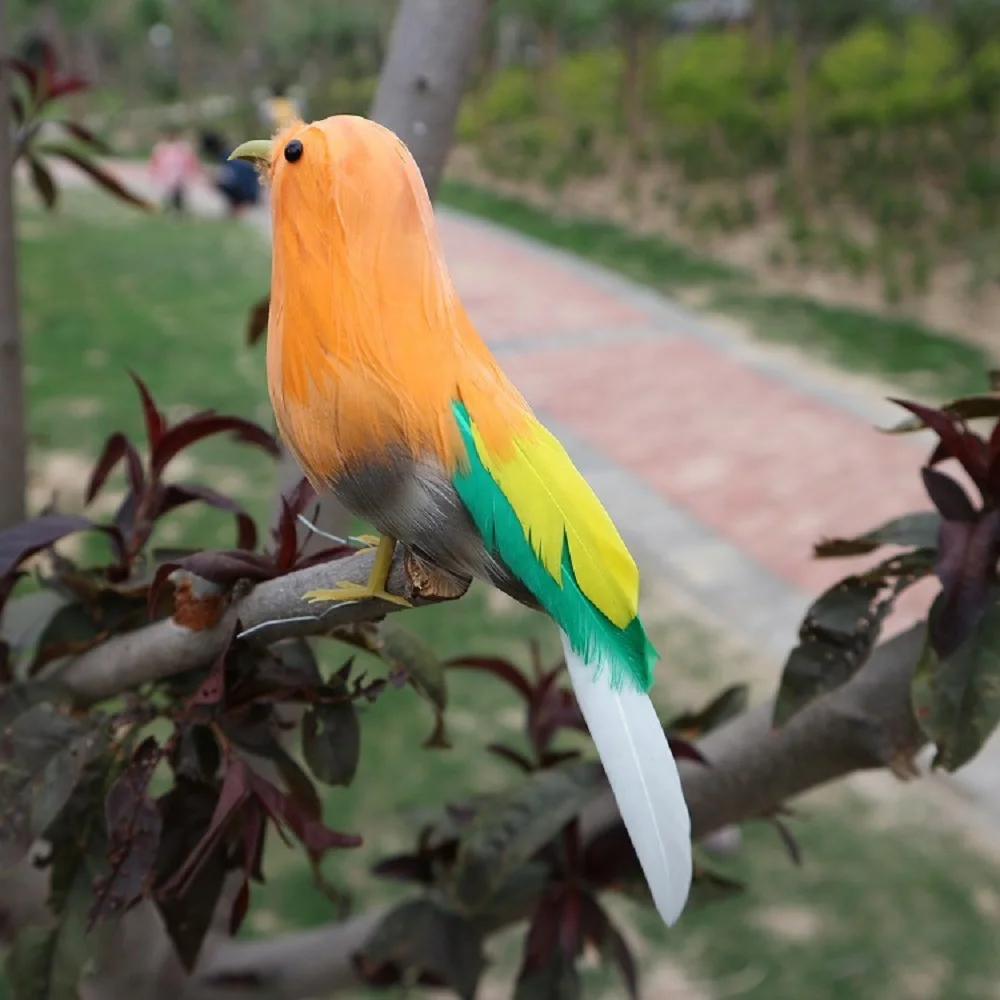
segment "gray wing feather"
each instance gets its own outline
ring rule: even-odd
[[[372,525],[381,533],[392,536],[417,553],[456,575],[485,580],[528,607],[538,608],[536,600],[503,562],[489,552],[471,517],[444,470],[433,460],[414,459],[411,455],[395,454],[383,460],[347,470],[331,486],[331,490],[349,510]]]

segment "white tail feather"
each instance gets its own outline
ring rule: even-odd
[[[658,911],[667,926],[675,923],[686,905],[692,878],[692,860],[689,813],[683,795],[678,771],[661,723],[647,694],[633,690],[614,691],[603,677],[595,681],[595,670],[572,650],[565,632],[561,636],[571,682],[583,716],[598,753]]]

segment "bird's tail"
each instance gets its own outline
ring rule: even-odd
[[[664,733],[664,729],[647,694],[633,689],[613,690],[604,677],[595,679],[595,669],[574,652],[564,632],[561,637],[573,689],[659,913],[668,926],[677,921],[687,901],[692,878],[692,860],[689,813],[683,795],[678,770]]]

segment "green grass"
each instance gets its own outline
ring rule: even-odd
[[[709,308],[746,320],[759,338],[793,345],[835,366],[883,378],[932,400],[983,391],[992,362],[986,350],[913,321],[871,314],[862,310],[825,305],[804,297],[767,295],[756,290],[749,275],[658,237],[637,234],[613,223],[589,219],[556,217],[540,207],[463,182],[447,181],[441,185],[439,199],[445,204],[495,222],[619,272],[629,278],[670,294],[690,289],[707,290]]]
[[[627,904],[617,906],[650,976],[649,997],[676,995],[660,982],[664,963],[674,961],[704,996],[743,996],[771,1000],[849,1000],[880,996],[911,1000],[937,996],[968,1000],[987,996],[1000,971],[992,912],[1000,912],[1000,877],[995,868],[933,827],[871,819],[848,798],[836,806],[812,804],[793,822],[807,858],[802,870],[791,865],[770,828],[748,826],[745,851],[728,869],[748,882],[748,893],[725,901],[695,905],[670,935],[647,913]],[[126,364],[145,374],[161,402],[176,411],[209,405],[268,420],[261,351],[242,346],[243,313],[266,285],[267,252],[248,231],[228,224],[143,218],[100,199],[73,195],[57,217],[26,209],[22,215],[23,272],[36,466],[44,470],[55,452],[89,461],[106,434],[120,427],[138,435],[142,424]],[[492,739],[520,740],[521,716],[507,688],[483,676],[456,675],[449,684],[450,751],[420,749],[433,724],[430,710],[411,689],[394,690],[364,709],[361,764],[353,787],[325,794],[329,824],[365,835],[363,848],[330,856],[324,872],[333,883],[350,891],[358,908],[395,897],[399,889],[368,876],[370,861],[413,844],[409,809],[503,786],[517,776],[482,749]],[[492,610],[484,587],[456,604],[415,610],[393,620],[427,638],[442,658],[461,652],[508,655],[526,663],[528,638],[540,639],[546,660],[557,654],[555,630],[539,616],[520,609]],[[696,707],[700,697],[749,672],[747,658],[695,623],[653,608],[649,626],[666,664],[655,695],[671,708]],[[312,883],[303,857],[272,838],[266,862],[267,884],[255,888],[246,935],[262,935],[316,925],[332,918],[333,905]],[[271,468],[246,450],[220,442],[204,448],[185,477],[217,485],[221,475],[234,478],[240,498],[258,513],[267,510],[273,485]],[[183,541],[229,543],[229,525],[210,514],[183,523]],[[495,978],[509,977],[517,955],[517,938],[491,943]],[[613,975],[597,969],[587,973],[588,996],[622,996]],[[352,651],[329,642],[323,648],[324,669],[339,665]],[[70,404],[90,401],[86,419]],[[80,493],[80,479],[65,486]]]
[[[148,217],[101,196],[67,190],[61,210],[49,215],[27,201],[20,215],[21,270],[32,469],[40,503],[56,490],[64,504],[78,502],[90,467],[108,433],[123,431],[144,448],[144,427],[138,394],[127,373],[130,368],[145,380],[154,398],[172,420],[205,408],[252,418],[269,428],[274,426],[265,384],[263,347],[248,348],[243,341],[248,310],[269,288],[269,253],[265,240],[238,223]],[[197,478],[246,501],[255,514],[265,515],[274,478],[273,462],[264,455],[219,436],[189,450],[168,473],[178,480]],[[234,533],[227,515],[190,509],[170,518],[201,543],[231,544]],[[167,542],[180,529],[165,528]]]
[[[634,280],[668,290],[711,282],[731,282],[746,278],[739,271],[696,255],[681,247],[653,237],[634,234],[610,222],[579,218],[556,218],[543,210],[516,199],[464,183],[450,180],[441,184],[438,197],[441,202],[466,212],[483,217],[621,272]]]

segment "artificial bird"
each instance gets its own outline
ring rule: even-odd
[[[266,354],[269,393],[281,435],[316,490],[329,492],[381,533],[367,585],[345,583],[305,595],[310,601],[350,601],[371,598],[406,604],[384,589],[397,542],[459,576],[487,581],[529,607],[544,611],[559,625],[570,681],[658,911],[668,925],[676,921],[686,904],[692,876],[690,821],[673,755],[648,693],[657,656],[638,616],[639,570],[610,518],[557,439],[541,424],[492,356],[459,300],[439,243],[432,206],[416,162],[395,133],[363,117],[339,115],[309,124],[295,121],[270,140],[251,140],[230,155],[257,162],[270,191],[273,243],[271,290]]]

